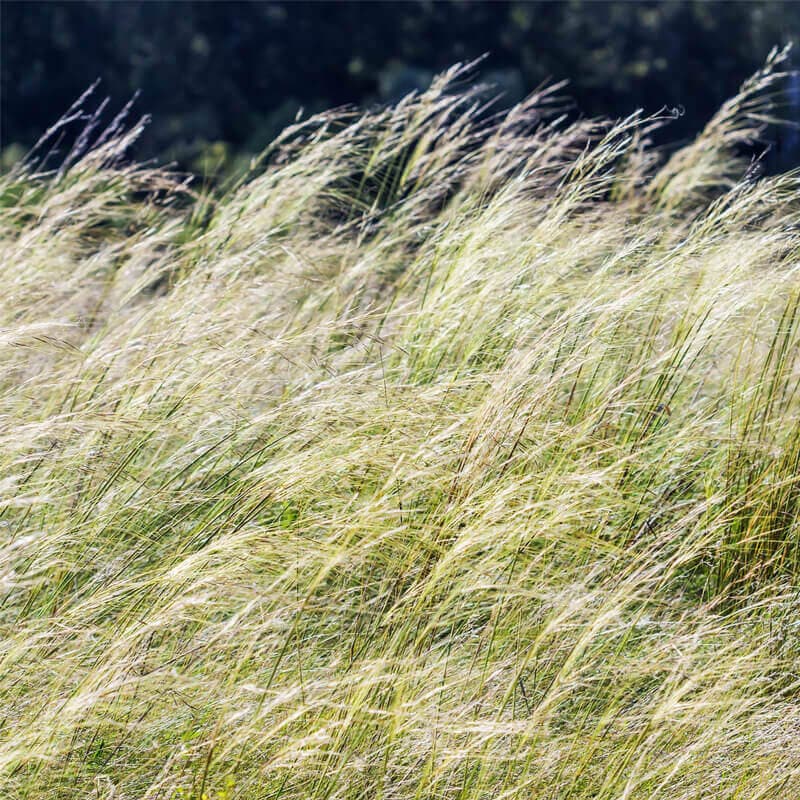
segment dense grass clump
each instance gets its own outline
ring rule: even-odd
[[[798,599],[800,584],[800,174],[759,177],[736,153],[763,130],[782,55],[777,53],[692,143],[665,160],[648,142],[658,117],[567,123],[549,89],[499,118],[480,112],[481,90],[464,88],[461,69],[443,76],[425,93],[374,113],[333,112],[291,127],[236,186],[199,193],[168,172],[124,161],[133,130],[85,140],[56,172],[45,173],[30,160],[2,179],[0,221],[0,785],[3,798],[412,799],[790,800],[800,796],[800,713]]]

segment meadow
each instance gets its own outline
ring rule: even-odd
[[[673,112],[613,121],[565,118],[561,86],[544,87],[515,109],[493,115],[467,67],[455,67],[425,91],[379,111],[336,110],[293,124],[236,179],[214,186],[126,156],[144,123],[101,125],[86,96],[64,119],[82,116],[84,131],[50,169],[44,156],[68,123],[57,124],[28,159],[0,178],[0,796],[11,799],[241,800],[792,800],[800,795],[800,226],[800,171],[766,176],[740,153],[764,134],[783,75],[785,52],[776,52],[694,139],[668,156],[650,141]]]

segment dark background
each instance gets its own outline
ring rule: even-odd
[[[102,79],[98,97],[111,96],[109,117],[140,89],[135,111],[154,117],[137,155],[177,160],[182,166],[209,170],[209,160],[229,163],[234,156],[257,152],[303,107],[308,113],[343,104],[369,105],[394,100],[408,91],[426,86],[431,77],[451,64],[488,54],[478,73],[505,93],[505,102],[515,102],[545,79],[570,79],[568,92],[582,115],[624,116],[640,106],[653,113],[664,106],[683,106],[685,114],[669,131],[672,140],[690,136],[764,59],[771,47],[800,35],[800,3],[667,0],[663,2],[467,2],[460,0],[401,2],[180,2],[117,0],[34,1],[2,0],[0,7],[0,141],[6,162],[31,145],[97,77]],[[773,134],[772,163],[798,163],[797,134]],[[789,104],[783,113],[800,120],[800,109]]]

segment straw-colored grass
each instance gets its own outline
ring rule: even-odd
[[[163,170],[132,165],[122,157],[137,129],[76,150],[56,173],[37,173],[35,156],[3,179],[0,195],[0,793],[4,798],[410,800],[709,800],[792,800],[800,795],[799,579],[800,575],[800,202],[798,172],[758,178],[735,151],[762,131],[783,56],[777,53],[691,144],[665,162],[647,139],[660,118],[566,122],[548,89],[503,116],[488,118],[458,69],[388,111],[333,112],[290,128],[236,186],[199,194]]]

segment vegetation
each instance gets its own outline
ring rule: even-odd
[[[601,0],[492,0],[418,0],[412,3],[342,0],[332,3],[274,0],[230,0],[226,2],[114,0],[4,0],[0,5],[0,94],[3,106],[2,145],[28,148],[84,88],[100,77],[102,93],[120,102],[140,91],[139,108],[153,115],[153,123],[136,145],[139,158],[173,159],[202,173],[237,162],[238,155],[259,153],[302,108],[306,115],[353,102],[362,106],[395,101],[413,89],[425,89],[434,75],[454,64],[487,56],[481,73],[503,91],[503,104],[513,105],[546,80],[570,79],[570,95],[584,115],[618,116],[642,106],[651,114],[664,106],[684,108],[684,117],[671,126],[671,141],[692,138],[718,106],[754,71],[774,43],[800,38],[800,5],[776,0],[710,3],[705,0],[641,0],[637,3]],[[799,163],[799,137],[789,135],[770,154],[770,171]],[[800,114],[800,94],[790,94],[794,119]]]
[[[0,340],[0,785],[8,798],[298,798],[768,800],[800,796],[797,593],[800,586],[800,306],[798,172],[762,177],[735,153],[770,121],[769,103],[786,55],[777,52],[691,143],[666,160],[648,141],[665,116],[563,122],[555,86],[493,119],[477,112],[483,90],[466,86],[465,68],[452,68],[425,91],[375,113],[330,112],[288,128],[237,183],[211,193],[169,172],[125,160],[139,126],[100,133],[96,116],[57,172],[41,172],[49,140],[2,180]]]

